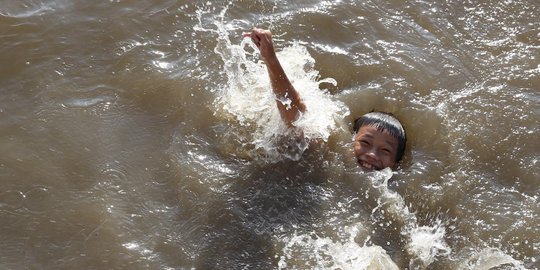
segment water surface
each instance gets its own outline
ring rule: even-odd
[[[11,269],[505,269],[540,269],[539,189],[540,55],[540,4],[536,1],[294,1],[105,1],[25,0],[0,2],[0,184],[0,268]],[[255,26],[271,29],[280,59],[312,112],[305,120],[307,138],[291,150],[283,147],[284,128],[274,107],[265,69],[249,42],[240,35]],[[351,160],[351,120],[373,109],[392,112],[403,122],[408,135],[407,152],[399,170],[364,174]]]

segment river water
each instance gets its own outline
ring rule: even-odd
[[[305,0],[171,1],[0,0],[0,269],[540,269],[540,139],[540,3],[536,0],[337,1]],[[352,162],[352,119],[372,110],[393,112],[404,124],[408,137],[406,155],[398,170],[364,173]],[[271,29],[278,56],[309,108],[303,121],[305,139],[288,142],[258,53],[242,34],[255,26]]]

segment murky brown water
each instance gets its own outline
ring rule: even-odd
[[[9,269],[525,269],[540,269],[540,209],[539,205],[540,163],[540,3],[536,1],[240,1],[41,1],[0,1],[0,269]],[[317,139],[296,162],[288,160],[267,141],[280,130],[279,121],[265,96],[265,72],[240,34],[254,26],[270,28],[275,35],[275,43],[298,88],[314,101],[308,109],[319,114],[312,136]],[[350,163],[350,120],[373,109],[393,112],[403,121],[409,138],[405,160],[397,172],[363,173]],[[323,78],[335,78],[336,86],[329,81],[317,84]]]

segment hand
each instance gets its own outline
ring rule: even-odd
[[[270,31],[262,29],[254,28],[251,33],[245,33],[243,37],[250,37],[259,50],[266,65],[272,87],[272,90],[276,97],[276,103],[281,116],[285,123],[290,127],[294,127],[294,122],[307,110],[301,99],[299,94],[291,83],[281,65],[275,53],[272,39],[272,35]],[[289,104],[285,104],[280,101],[285,98],[291,102]]]
[[[269,30],[254,28],[251,33],[245,33],[243,37],[250,37],[251,39],[260,51],[262,58],[266,61],[272,59],[276,57],[273,45],[272,38],[272,34]]]

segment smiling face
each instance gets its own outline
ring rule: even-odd
[[[372,170],[381,170],[387,167],[395,168],[398,148],[398,139],[391,135],[387,132],[378,130],[377,128],[372,125],[364,125],[359,129],[354,138],[354,152],[359,165],[365,170],[371,171]]]

